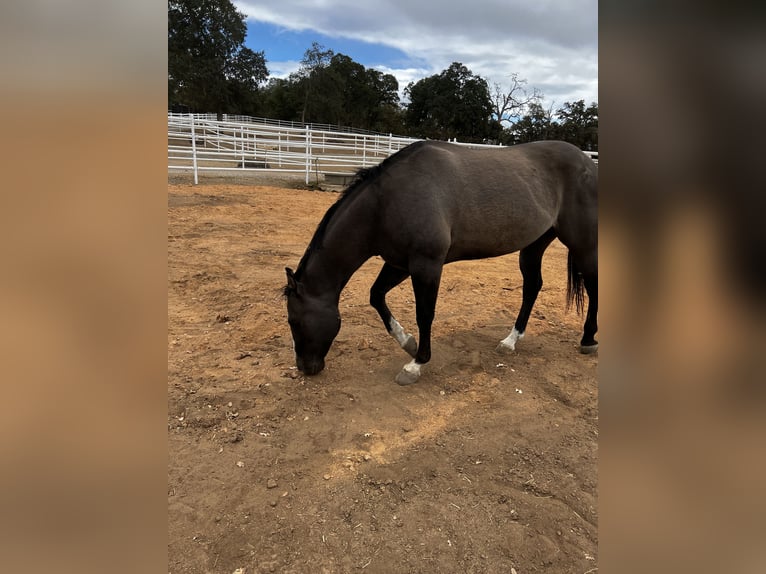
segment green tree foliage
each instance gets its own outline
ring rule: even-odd
[[[324,117],[327,123],[384,131],[386,127],[387,113],[398,108],[398,82],[393,75],[385,75],[375,69],[368,69],[342,54],[336,54],[331,60],[325,75],[326,91],[330,96],[327,102]]]
[[[584,150],[593,151],[598,151],[598,104],[594,103],[586,108],[583,99],[572,103],[566,102],[555,114],[557,121],[553,119],[554,115],[550,109],[546,110],[540,103],[533,103],[529,105],[526,114],[504,131],[502,139],[503,143],[512,144],[543,140],[557,139],[570,142]]]
[[[243,45],[246,34],[244,15],[238,12],[230,0],[168,0],[168,108],[180,105],[195,111],[206,112],[251,114],[256,112],[258,86],[269,77],[264,52],[254,52]]]
[[[300,92],[298,83],[292,78],[288,79],[276,78],[271,78],[262,91],[263,116],[270,118],[287,121],[300,121],[300,116],[304,100],[303,96]]]
[[[511,144],[524,143],[541,140],[554,139],[558,139],[557,125],[552,121],[550,112],[546,110],[539,102],[535,102],[528,105],[527,113],[511,126],[506,132],[504,143]]]
[[[301,122],[310,122],[313,117],[322,116],[322,112],[316,112],[326,107],[326,102],[333,97],[326,91],[332,84],[326,77],[325,70],[334,55],[333,50],[325,50],[323,46],[314,41],[311,48],[304,53],[299,72],[293,76],[296,81],[301,84],[304,95],[303,108],[301,115]],[[320,120],[313,119],[315,122]]]
[[[343,54],[337,54],[314,42],[304,56],[300,70],[286,80],[269,82],[265,90],[265,107],[275,118],[312,123],[331,124],[341,126],[401,133],[401,129],[398,89],[398,82],[394,76],[367,68]]]
[[[572,103],[567,102],[557,112],[559,120],[559,138],[574,144],[584,150],[593,151],[598,151],[598,106],[595,102],[586,108],[583,99]]]
[[[404,134],[404,127],[400,104],[398,79],[391,74],[385,74],[375,69],[366,69],[367,83],[373,87],[373,108],[367,111],[367,119],[369,128],[375,131]]]
[[[499,123],[492,118],[493,104],[486,80],[474,74],[460,62],[453,62],[449,68],[438,74],[408,85],[405,91],[410,100],[405,113],[406,123],[412,134],[434,139],[446,139],[457,138],[463,141],[479,142],[499,134]]]

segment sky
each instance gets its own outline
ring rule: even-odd
[[[258,0],[232,0],[236,7],[245,14],[248,31],[245,45],[255,51],[264,52],[271,77],[284,77],[297,70],[304,53],[316,42],[363,65],[396,76],[401,94],[408,83],[439,73],[455,62],[463,63],[471,72],[486,79],[491,89],[496,82],[504,92],[510,87],[512,73],[527,81],[527,89],[537,88],[543,94],[545,107],[552,104],[557,108],[567,102],[585,100],[586,105],[598,101],[598,0]]]

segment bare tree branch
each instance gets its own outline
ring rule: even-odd
[[[521,117],[525,112],[528,106],[533,103],[538,103],[543,99],[543,95],[537,88],[533,88],[530,94],[526,88],[527,80],[519,78],[518,73],[513,73],[510,77],[510,83],[506,91],[503,90],[499,83],[494,83],[492,98],[493,104],[493,112],[496,116],[499,122],[506,127],[512,123],[512,119]]]

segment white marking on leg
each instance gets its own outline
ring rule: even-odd
[[[520,333],[514,326],[510,334],[504,339],[499,343],[499,348],[501,347],[505,349],[515,350],[515,345],[518,340],[524,337],[524,333]]]
[[[396,382],[401,385],[408,385],[417,381],[420,376],[422,364],[417,363],[414,359],[406,364],[396,378]]]
[[[403,349],[408,340],[411,335],[405,333],[404,329],[396,319],[392,316],[389,323],[391,330],[391,334],[394,339],[399,343]]]
[[[420,377],[422,364],[417,363],[414,359],[406,364],[403,368],[403,370],[416,377]]]
[[[413,336],[405,331],[395,318],[392,316],[389,322],[390,330],[391,328],[390,334],[409,355],[415,358],[417,351],[417,343]]]

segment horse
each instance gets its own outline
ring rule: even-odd
[[[362,169],[322,218],[296,270],[286,267],[287,284],[284,291],[297,368],[309,377],[323,370],[327,353],[340,329],[339,296],[352,275],[371,257],[380,256],[385,263],[370,290],[370,303],[380,316],[388,332],[412,358],[394,378],[400,386],[416,382],[431,357],[431,332],[443,266],[449,262],[495,257],[519,251],[519,264],[523,279],[521,308],[510,334],[499,343],[498,350],[513,351],[525,332],[528,319],[542,285],[541,264],[543,253],[556,237],[568,248],[566,304],[582,315],[585,289],[589,300],[580,345],[581,353],[596,352],[598,270],[597,165],[578,148],[564,141],[542,141],[495,148],[470,148],[447,142],[418,141],[396,152],[374,167]],[[410,277],[414,293],[419,342],[398,323],[386,303],[386,293]]]

